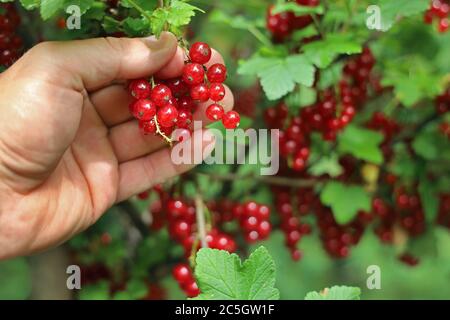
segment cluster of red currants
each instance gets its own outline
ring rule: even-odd
[[[289,111],[287,107],[284,103],[279,103],[276,107],[266,109],[264,117],[267,124],[270,128],[277,128],[281,129],[279,138],[280,148],[280,154],[287,159],[291,168],[297,171],[302,171],[306,168],[310,153],[309,147],[310,143],[310,135],[314,132],[319,132],[325,141],[335,141],[339,131],[343,130],[353,119],[356,113],[356,109],[360,107],[367,99],[368,87],[372,82],[371,72],[375,63],[375,59],[369,48],[366,47],[361,54],[350,60],[344,68],[344,77],[339,84],[339,94],[330,89],[319,92],[317,102],[313,105],[301,109],[298,116],[289,117]]]
[[[255,243],[255,242],[267,239],[271,233],[272,227],[270,220],[270,208],[265,205],[259,204],[253,201],[249,201],[243,204],[236,204],[233,208],[233,215],[238,221],[245,238],[248,243]]]
[[[449,27],[450,2],[447,0],[432,0],[429,8],[426,12],[424,16],[424,21],[428,24],[432,24],[434,20],[438,20],[438,31],[442,33],[448,31]]]
[[[239,125],[240,117],[238,113],[234,111],[225,112],[220,102],[224,99],[226,91],[223,84],[227,76],[227,68],[222,64],[214,64],[207,69],[204,65],[210,61],[212,52],[210,47],[206,43],[197,42],[192,45],[189,52],[190,60],[185,65],[181,77],[165,81],[152,79],[151,83],[145,79],[132,80],[129,85],[129,91],[135,99],[130,105],[130,112],[139,122],[139,126],[143,134],[159,134],[169,140],[173,132],[176,128],[180,129],[175,140],[182,141],[189,137],[192,129],[191,125],[193,118],[193,113],[198,103],[204,103],[210,100],[214,102],[206,108],[206,116],[212,121],[222,120],[224,127],[228,129],[234,129]]]
[[[273,36],[275,41],[282,42],[290,36],[294,30],[302,29],[309,25],[313,22],[313,17],[310,15],[295,16],[294,13],[289,11],[280,13],[274,14],[273,13],[274,6],[273,5],[268,8],[266,19],[266,24],[267,28]],[[296,0],[296,3],[301,6],[307,6],[314,7],[319,5],[320,0]]]
[[[291,254],[291,258],[295,261],[299,261],[303,255],[298,248],[298,244],[302,236],[309,234],[312,232],[310,224],[302,223],[299,216],[303,216],[311,212],[312,206],[310,200],[314,201],[314,195],[311,189],[302,188],[298,190],[298,198],[296,199],[298,203],[298,207],[293,207],[292,198],[289,189],[274,188],[275,198],[275,202],[278,214],[280,218],[280,223],[281,229],[285,236],[285,244]]]
[[[22,39],[16,32],[19,26],[21,21],[20,17],[12,3],[1,3],[0,6],[0,66],[8,67],[21,56],[23,49],[23,43]]]
[[[191,270],[188,264],[181,264],[175,265],[172,272],[173,276],[178,283],[180,287],[188,297],[192,298],[198,296],[200,293],[200,291]]]

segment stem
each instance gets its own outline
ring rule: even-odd
[[[260,30],[253,26],[250,26],[248,29],[249,32],[263,44],[268,47],[271,47],[272,45],[271,41],[263,34]]]
[[[198,192],[195,199],[196,211],[196,219],[198,231],[199,236],[202,248],[208,248],[208,246],[206,238],[206,228],[204,212],[204,204],[202,198]]]
[[[159,123],[158,122],[157,117],[155,114],[154,119],[156,128],[156,132],[160,135],[167,141],[171,148],[173,143],[171,139],[164,134],[166,133],[163,133],[160,129]]]
[[[158,0],[158,7],[160,8],[164,8],[164,0]]]
[[[149,235],[149,231],[147,226],[145,224],[141,219],[140,214],[134,206],[129,200],[128,200],[118,204],[119,209],[120,208],[127,214],[131,221],[134,225],[139,231],[143,237],[145,237]]]
[[[260,182],[272,185],[292,187],[294,188],[311,187],[321,182],[322,181],[311,179],[295,179],[283,177],[275,176],[260,176],[249,174],[251,175],[241,175],[233,173],[223,174],[212,173],[200,172],[196,172],[196,174],[201,175],[207,176],[212,179],[216,180],[225,181],[230,181],[246,179],[251,179]]]
[[[150,22],[152,21],[152,17],[141,7],[133,0],[128,0],[129,3],[138,11]]]

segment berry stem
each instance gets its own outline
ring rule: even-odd
[[[204,205],[203,200],[200,194],[198,192],[195,198],[196,212],[196,219],[198,231],[198,233],[202,249],[203,248],[208,248],[208,246],[206,238],[206,226],[204,212]]]
[[[157,118],[156,114],[154,117],[155,127],[156,125],[156,130],[157,134],[161,135],[167,142],[172,148],[173,143],[171,139],[164,134],[161,130],[157,119]]]
[[[248,29],[249,32],[264,45],[269,48],[273,46],[271,41],[259,30],[257,28],[253,26],[249,26]]]
[[[150,22],[152,21],[152,17],[140,6],[133,0],[129,0],[128,2],[138,11]]]

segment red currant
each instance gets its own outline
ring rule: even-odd
[[[217,121],[221,119],[223,119],[222,118],[224,114],[224,110],[222,106],[218,104],[211,104],[206,110],[206,114],[209,120],[213,121]]]
[[[200,102],[205,102],[209,100],[210,94],[209,90],[206,84],[201,84],[191,87],[190,94],[191,98]]]
[[[171,99],[172,97],[172,93],[169,87],[165,85],[161,84],[157,84],[152,90],[151,93],[151,99],[158,107],[162,107],[166,105]]]
[[[166,127],[169,128],[175,125],[176,122],[178,117],[178,111],[174,106],[170,105],[166,105],[160,109],[159,110],[157,114],[157,118],[159,123],[162,127]]]
[[[135,102],[133,107],[132,108],[134,117],[139,120],[144,121],[149,121],[155,116],[156,112],[156,106],[152,101],[145,99],[140,99]]]
[[[228,129],[234,129],[238,127],[240,122],[240,117],[238,113],[234,111],[230,111],[226,113],[225,113],[222,118],[222,122],[225,128]]]
[[[192,62],[200,64],[206,64],[210,60],[212,53],[211,49],[208,44],[201,42],[195,42],[191,47],[189,53]]]
[[[223,100],[225,96],[225,87],[220,83],[211,83],[209,91],[210,93],[210,99],[216,102]]]
[[[205,72],[203,66],[199,64],[195,63],[189,63],[184,66],[182,77],[183,77],[183,81],[190,86],[194,86],[203,83],[205,75]]]
[[[207,77],[210,83],[223,83],[226,79],[227,75],[227,71],[226,67],[222,64],[214,64],[208,69],[207,73]]]

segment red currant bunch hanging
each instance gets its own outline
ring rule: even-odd
[[[144,79],[133,80],[129,84],[129,91],[135,100],[131,103],[129,108],[131,113],[139,122],[140,131],[145,135],[152,134],[159,134],[170,143],[172,142],[171,134],[176,129],[182,129],[175,140],[182,141],[188,138],[192,131],[193,114],[199,103],[213,102],[206,108],[206,117],[212,121],[222,121],[226,129],[234,129],[238,127],[240,120],[239,114],[234,111],[225,112],[221,102],[225,97],[226,90],[223,84],[227,77],[227,68],[222,64],[213,64],[208,69],[205,65],[211,60],[212,50],[206,43],[198,42],[192,45],[189,51],[190,60],[184,66],[181,77],[167,80],[155,79],[151,81]]]
[[[438,20],[437,28],[440,33],[444,33],[448,31],[450,24],[449,20],[450,8],[450,1],[444,0],[431,0],[430,7],[425,13],[424,18],[425,23],[432,24],[434,20]]]
[[[187,264],[179,264],[174,267],[172,272],[175,279],[178,283],[180,287],[185,293],[188,297],[192,298],[198,296],[200,292],[191,270]]]

